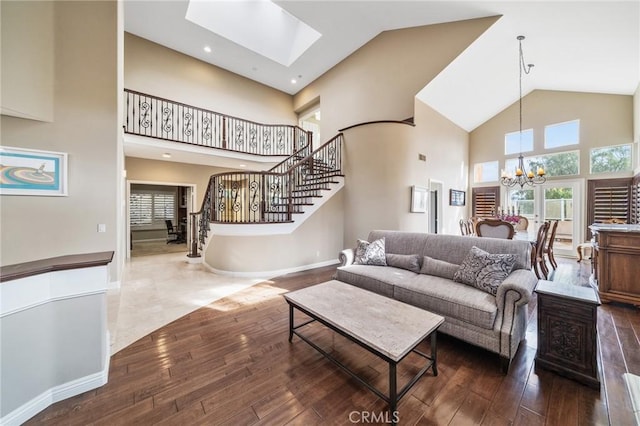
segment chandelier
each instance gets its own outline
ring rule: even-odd
[[[534,174],[533,170],[526,171],[524,164],[524,158],[522,154],[522,73],[529,74],[534,64],[525,64],[522,47],[522,41],[526,38],[521,35],[516,38],[519,42],[519,104],[519,122],[520,154],[518,158],[518,164],[514,171],[514,175],[504,170],[502,172],[500,182],[507,187],[512,187],[519,185],[521,189],[526,185],[542,184],[546,181],[544,169],[540,166]]]

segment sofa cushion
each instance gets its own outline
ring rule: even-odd
[[[487,329],[493,328],[497,313],[496,298],[476,288],[444,278],[420,274],[396,284],[394,288],[394,298],[398,300],[444,316],[449,317]]]
[[[385,239],[384,237],[371,242],[359,239],[356,246],[354,263],[358,264],[369,265],[386,266],[385,247]]]
[[[513,269],[516,261],[516,256],[512,254],[492,254],[473,246],[453,277],[454,281],[459,282],[476,287],[495,296],[497,292],[497,288]]]
[[[397,284],[418,275],[410,271],[389,266],[385,267],[381,267],[368,265],[354,265],[356,264],[337,268],[336,274],[335,278],[340,281],[363,288],[388,297],[393,297],[393,287]]]
[[[400,254],[386,253],[386,265],[394,267],[404,269],[417,273],[419,273],[421,268],[420,263],[420,255],[404,255]]]
[[[368,236],[368,240],[371,241],[381,238],[385,238],[386,253],[402,254],[409,255],[414,254],[423,255],[426,240],[428,234],[415,232],[393,231],[372,230]]]
[[[461,264],[467,255],[471,247],[475,246],[489,253],[493,253],[512,254],[516,255],[517,259],[514,269],[531,269],[531,245],[529,241],[525,241],[466,236],[437,234],[426,234],[426,243],[424,247],[423,255],[428,256],[456,264]],[[381,232],[376,235],[384,235]],[[392,252],[388,247],[387,251]]]
[[[460,265],[453,264],[448,262],[432,258],[428,256],[424,256],[423,261],[422,267],[419,273],[424,274],[431,275],[452,280],[454,275],[459,269]]]

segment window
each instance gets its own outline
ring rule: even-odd
[[[631,171],[631,162],[632,148],[631,144],[621,145],[604,147],[591,149],[590,156],[590,173],[599,173],[625,171]]]
[[[534,219],[534,189],[512,189],[507,193],[508,205],[514,207],[518,215],[524,216],[532,220]]]
[[[526,170],[536,172],[540,166],[545,170],[546,176],[551,177],[576,175],[579,174],[579,151],[569,151],[532,157],[525,157],[524,160]],[[518,164],[518,158],[505,160],[505,169],[513,174]]]
[[[523,152],[528,152],[533,151],[534,143],[534,136],[533,129],[522,130],[522,142],[520,136],[520,132],[514,132],[505,134],[505,155],[509,155],[516,154]]]
[[[474,183],[493,182],[498,181],[498,172],[499,166],[498,161],[489,161],[491,162],[476,163],[474,166]]]
[[[134,190],[130,195],[130,225],[136,227],[151,227],[165,228],[165,220],[172,220],[175,224],[176,196],[175,192],[171,192],[147,190]]]
[[[579,144],[579,130],[580,120],[574,120],[567,122],[549,125],[545,127],[545,132],[544,136],[545,140],[545,149],[550,149],[565,146]]]

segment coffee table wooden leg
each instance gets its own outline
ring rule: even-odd
[[[438,376],[437,365],[437,353],[436,338],[437,332],[438,331],[434,330],[431,335],[431,359],[433,363],[432,365],[432,369],[434,376]]]
[[[396,364],[393,362],[389,362],[389,414],[392,419],[395,419],[395,413],[397,409],[397,383]]]

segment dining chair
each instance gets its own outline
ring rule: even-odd
[[[546,245],[544,249],[544,254],[546,254],[548,260],[554,270],[557,269],[557,263],[554,257],[553,247],[556,235],[556,231],[558,226],[559,220],[554,220],[550,226],[550,230],[549,237],[547,240]]]
[[[476,235],[475,230],[475,225],[476,223],[475,218],[472,217],[468,219],[466,225],[467,225],[467,229],[468,235],[474,236]]]
[[[508,239],[513,239],[514,233],[515,233],[514,226],[510,222],[499,220],[486,219],[477,223],[475,229],[477,237],[486,237]]]
[[[549,222],[543,222],[538,230],[536,241],[535,250],[535,260],[533,264],[534,271],[538,279],[544,278],[546,280],[548,276],[548,270],[545,263],[544,255],[545,245],[549,228],[550,226]]]
[[[468,235],[468,231],[467,220],[463,219],[460,219],[459,224],[461,235],[464,236]]]
[[[515,231],[526,231],[528,228],[529,223],[527,218],[523,216],[518,216],[519,219],[517,224],[515,224],[514,229],[515,227]]]

